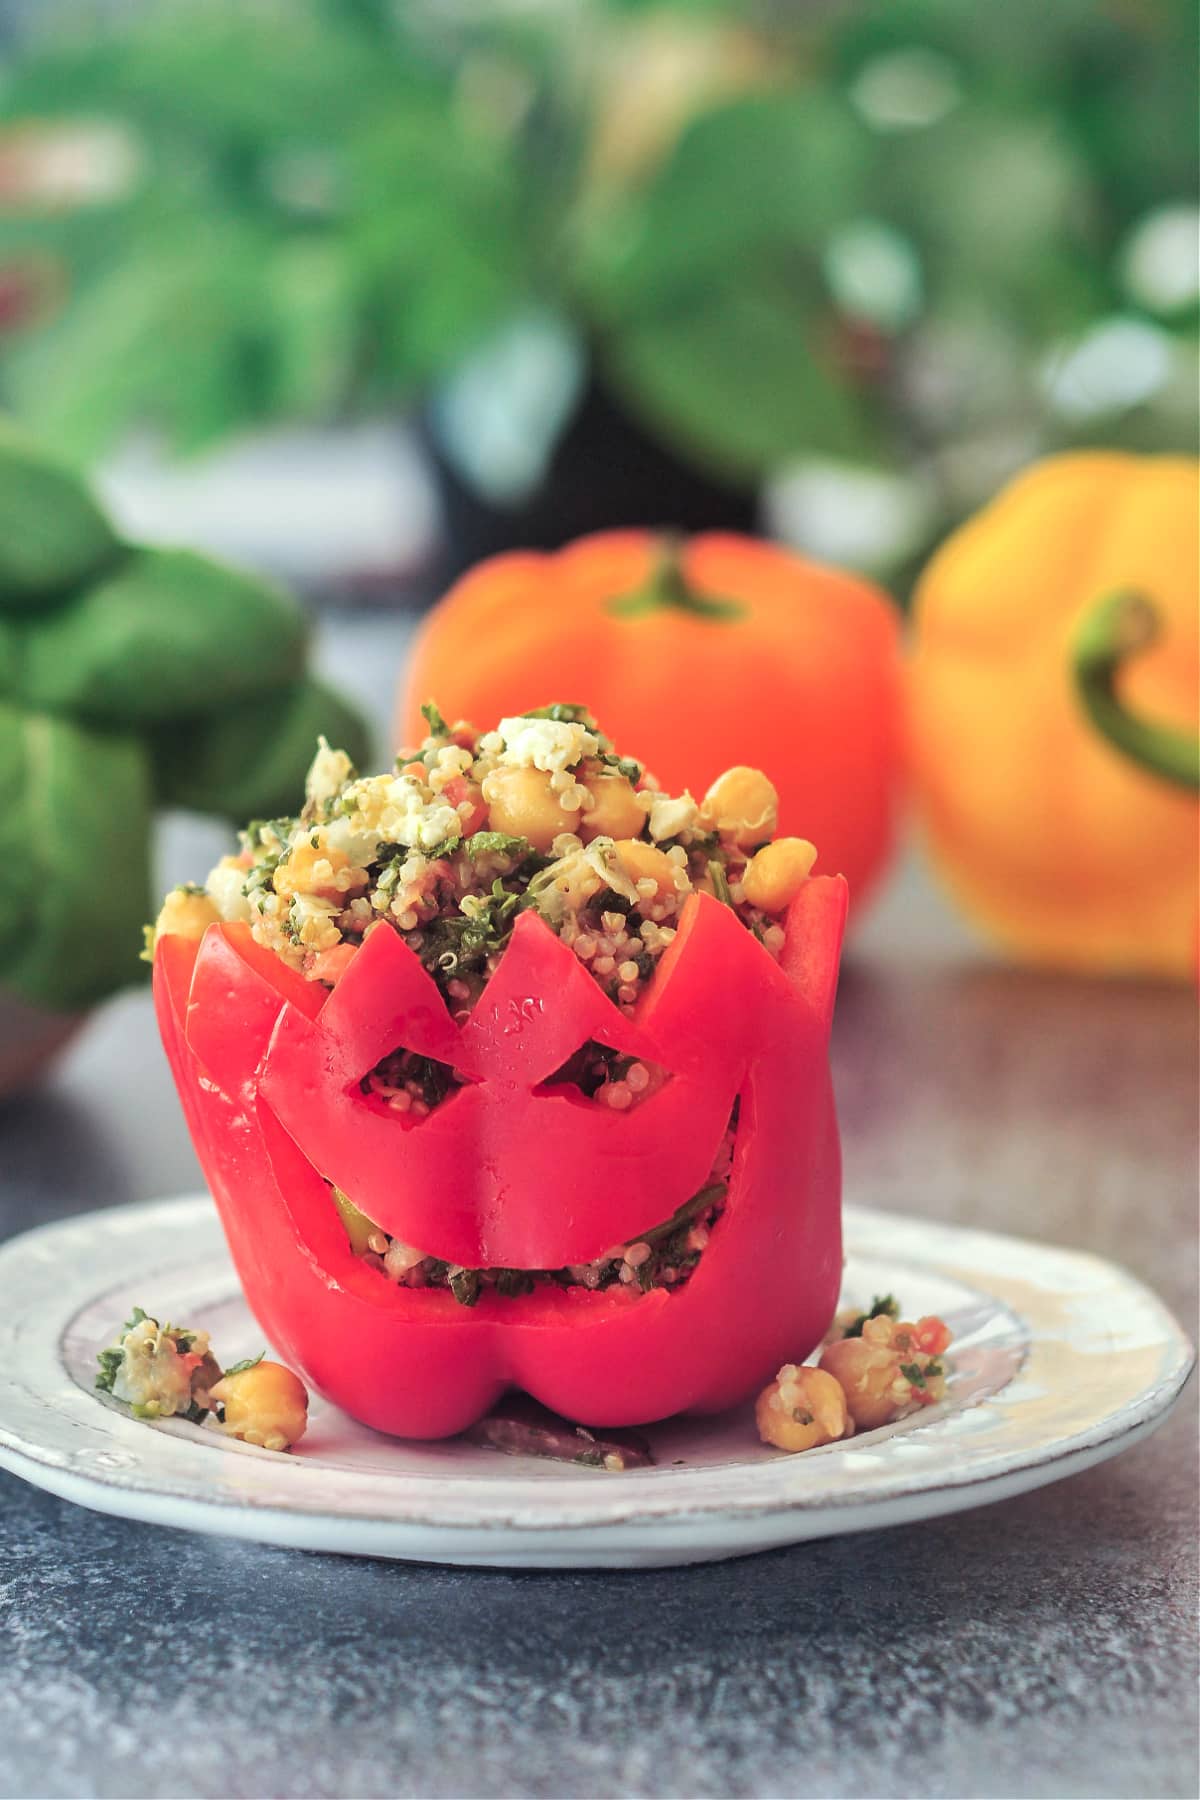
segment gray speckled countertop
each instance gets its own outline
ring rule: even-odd
[[[624,1574],[492,1573],[341,1560],[177,1534],[89,1514],[0,1476],[0,1794],[7,1796],[679,1795],[1194,1796],[1198,1791],[1196,1609],[1197,1470],[1194,1393],[1140,1450],[1048,1489],[969,1514],[710,1567]],[[1108,985],[1002,970],[980,959],[916,874],[902,878],[859,936],[845,976],[833,1049],[852,1199],[1074,1244],[1126,1262],[1194,1327],[1196,1304],[1196,1021],[1190,994],[1146,985]],[[200,1180],[155,1039],[146,995],[137,993],[98,1013],[38,1096],[0,1103],[0,1236],[87,1207],[196,1188]],[[397,627],[344,626],[325,644],[326,662],[368,689],[400,644]],[[181,826],[166,845],[173,877],[205,862],[200,831]]]

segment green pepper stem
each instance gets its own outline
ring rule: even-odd
[[[1145,595],[1123,589],[1103,598],[1086,615],[1075,638],[1072,662],[1077,693],[1091,721],[1106,741],[1138,766],[1192,792],[1200,789],[1200,741],[1177,729],[1138,717],[1127,709],[1116,692],[1118,676],[1127,661],[1141,654],[1160,638],[1163,623],[1156,608]]]
[[[737,600],[701,593],[687,578],[683,569],[684,538],[670,531],[659,536],[656,561],[646,582],[632,591],[608,600],[608,610],[616,616],[627,618],[639,617],[661,610],[671,610],[714,621],[729,621],[744,615],[746,606]]]

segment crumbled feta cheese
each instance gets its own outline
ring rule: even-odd
[[[561,771],[575,766],[586,756],[595,755],[599,748],[599,739],[582,724],[535,718],[514,717],[501,720],[498,729],[506,745],[499,759],[504,765],[520,768],[532,767],[547,772]]]
[[[429,785],[435,794],[439,794],[448,782],[467,773],[470,769],[474,760],[471,751],[457,746],[446,746],[438,752],[436,763],[429,775]]]
[[[652,840],[661,841],[692,829],[697,824],[699,806],[687,790],[678,798],[660,794],[654,794],[649,813],[649,830]]]
[[[309,803],[318,805],[333,798],[350,778],[353,773],[353,766],[349,757],[343,750],[332,750],[326,739],[322,736],[318,739],[319,747],[306,776],[305,788],[306,798]]]
[[[251,918],[251,907],[243,890],[248,872],[237,857],[227,856],[222,859],[209,875],[206,885],[207,892],[221,918],[227,922],[246,921]]]
[[[418,851],[428,851],[449,839],[456,839],[462,836],[462,821],[455,807],[440,799],[426,800],[418,783],[412,777],[383,775],[354,782],[344,792],[345,813],[323,829],[327,844],[345,852],[354,866],[365,867],[374,859],[381,843],[398,843]]]

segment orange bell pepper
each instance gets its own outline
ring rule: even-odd
[[[703,534],[684,543],[639,529],[587,536],[552,554],[513,552],[487,560],[468,573],[432,611],[417,637],[396,722],[397,740],[411,744],[425,735],[420,705],[433,694],[448,718],[493,719],[581,693],[614,742],[637,744],[647,766],[667,791],[676,794],[695,781],[697,795],[724,770],[739,763],[768,768],[779,793],[779,833],[802,835],[820,847],[817,874],[843,873],[856,910],[883,877],[891,860],[903,785],[901,757],[903,686],[897,611],[884,593],[861,577],[807,561],[774,544],[728,534]]]
[[[1198,464],[1185,458],[1083,452],[1051,459],[1026,472],[946,542],[923,575],[914,602],[915,641],[909,672],[911,758],[917,801],[935,865],[966,910],[1020,958],[1064,967],[1187,976],[1194,967],[1200,811],[1188,777],[1187,741],[1197,730],[1200,675]],[[1157,633],[1106,642],[1118,614],[1128,621],[1128,595],[1141,595],[1156,617]]]

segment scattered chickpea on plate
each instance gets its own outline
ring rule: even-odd
[[[899,1320],[897,1304],[890,1295],[875,1300],[869,1312],[839,1314],[816,1366],[786,1364],[759,1396],[756,1406],[756,1421],[762,1442],[791,1454],[832,1443],[860,1432],[874,1430],[942,1400],[946,1385],[943,1354],[952,1339],[943,1320],[927,1316],[914,1323]]]
[[[219,1430],[242,1441],[272,1451],[287,1451],[302,1438],[307,1427],[308,1394],[301,1380],[287,1368],[262,1356],[236,1364],[223,1372],[210,1349],[208,1333],[162,1323],[137,1306],[110,1346],[99,1354],[96,1387],[129,1407],[136,1418],[152,1421],[178,1416],[192,1423],[203,1423],[211,1416]]]

